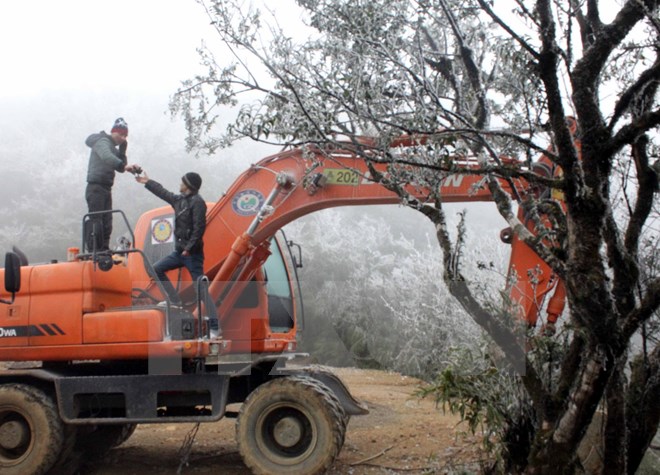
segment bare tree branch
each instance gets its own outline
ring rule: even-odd
[[[638,78],[620,97],[615,107],[613,115],[608,124],[608,128],[612,130],[621,117],[630,107],[633,102],[646,88],[650,86],[657,90],[657,84],[660,79],[660,56],[658,56],[654,64],[646,70],[640,74]]]
[[[622,329],[622,338],[627,340],[640,328],[641,324],[650,319],[660,306],[660,278],[657,278],[647,284],[645,291],[645,296],[638,305],[636,309],[626,316]]]

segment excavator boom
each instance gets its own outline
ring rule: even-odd
[[[390,164],[376,160],[367,160],[347,149],[322,150],[317,148],[296,148],[272,155],[253,165],[235,180],[229,189],[207,212],[205,272],[211,281],[210,294],[216,302],[221,319],[227,318],[246,282],[253,278],[267,257],[270,240],[277,231],[293,220],[318,210],[332,207],[400,203],[402,199],[372,178],[372,171],[388,176]],[[516,306],[518,315],[534,326],[544,297],[556,288],[557,281],[547,264],[520,240],[514,238],[512,244],[512,257],[509,271],[517,273],[516,282],[509,289]],[[455,159],[454,166],[459,172],[448,172],[438,185],[439,198],[445,203],[493,201],[483,173],[484,164],[466,156]],[[522,179],[508,180],[498,179],[502,188],[513,196],[523,196],[529,192],[529,185]],[[429,189],[409,184],[404,187],[410,195],[423,202],[434,200],[434,194]],[[540,269],[545,285],[531,285],[527,270]],[[148,280],[141,265],[131,267],[133,280]],[[150,235],[148,228],[157,220],[152,219],[150,223],[140,222],[136,230],[136,235]],[[563,295],[559,295],[553,308],[563,307]],[[394,145],[407,147],[411,144],[400,140]],[[513,160],[502,157],[501,161],[516,166]]]

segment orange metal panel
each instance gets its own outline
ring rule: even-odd
[[[287,350],[290,344],[295,344],[295,339],[289,334],[278,334],[274,335],[269,335],[268,339],[262,340],[232,340],[232,344],[231,348],[233,353],[281,353]]]
[[[70,262],[33,266],[28,285],[23,286],[19,294],[30,295],[29,325],[32,330],[29,341],[29,345],[54,345],[79,344],[81,340],[82,286],[82,263]]]
[[[182,341],[152,342],[116,344],[107,344],[24,347],[19,351],[15,348],[8,348],[0,347],[0,360],[7,361],[56,361],[79,360],[107,360],[165,358],[179,357],[184,358],[194,358],[207,356],[209,352],[209,341],[195,340],[186,340]],[[231,348],[230,343],[221,347],[223,354],[228,353]]]
[[[131,305],[131,282],[128,269],[124,264],[114,265],[110,271],[106,272],[100,271],[97,267],[95,270],[93,262],[86,261],[82,263],[83,265],[82,281],[85,294],[83,300],[83,312],[96,312],[116,307],[123,307]]]
[[[84,311],[97,312],[116,307],[131,306],[131,285],[127,268],[122,265],[116,265],[108,272],[101,271],[90,261],[76,261],[36,266],[32,267],[29,280],[18,295],[30,295],[29,322],[29,342],[30,346],[45,345],[70,345],[79,344],[83,342],[82,317]]]
[[[144,310],[135,309],[119,311],[110,311],[85,314],[83,318],[83,344],[110,343],[147,342],[162,341],[164,333],[164,316],[162,311],[155,309],[148,309]]]

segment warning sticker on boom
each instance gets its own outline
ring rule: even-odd
[[[327,178],[327,184],[341,185],[356,186],[359,184],[359,175],[357,171],[347,169],[343,168],[326,168],[322,174]]]

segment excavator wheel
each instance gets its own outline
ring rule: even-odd
[[[0,386],[0,472],[4,475],[42,475],[48,472],[59,458],[64,447],[65,431],[54,401],[46,393],[32,386],[21,384],[6,384]]]
[[[239,450],[245,464],[257,475],[271,475],[275,473],[294,473],[298,475],[309,475],[323,473],[330,467],[341,450],[344,439],[347,419],[337,398],[328,387],[313,378],[302,376],[290,376],[272,380],[262,385],[252,392],[242,406],[237,421],[237,439]]]
[[[121,424],[90,426],[78,426],[65,424],[65,431],[67,435],[65,439],[65,446],[59,459],[47,475],[70,475],[79,472],[80,467],[96,463],[106,455],[108,451],[126,441],[135,431],[137,424]]]
[[[137,428],[138,424],[126,424],[120,425],[121,429],[119,433],[114,442],[113,447],[117,447],[127,441],[134,433]]]
[[[130,438],[137,428],[137,424],[112,424],[110,425],[102,425],[94,426],[90,429],[84,428],[79,429],[76,445],[74,449],[85,454],[94,454],[95,459],[101,458],[111,449],[120,445]]]

